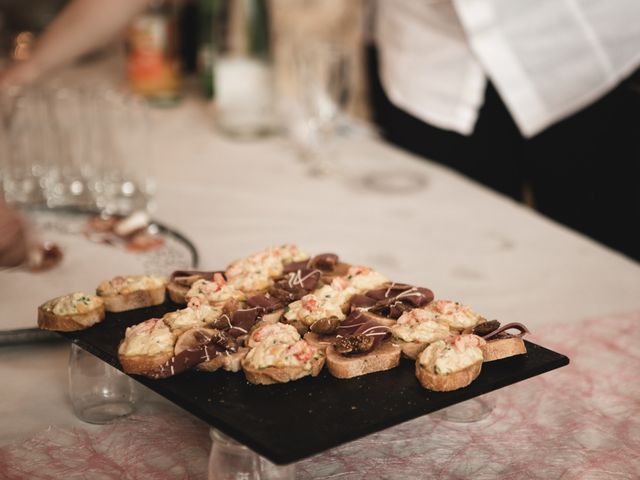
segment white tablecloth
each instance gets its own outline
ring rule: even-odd
[[[189,99],[179,109],[153,112],[153,136],[145,158],[136,159],[139,170],[154,175],[158,183],[156,218],[189,236],[200,251],[202,268],[221,268],[232,260],[271,245],[294,242],[309,253],[335,252],[348,262],[371,265],[394,279],[432,288],[438,297],[459,300],[488,317],[525,323],[534,333],[558,326],[578,326],[588,318],[606,318],[614,314],[640,311],[640,265],[540,216],[534,212],[434,164],[402,152],[378,140],[362,136],[344,141],[335,158],[341,174],[317,179],[306,175],[306,169],[282,137],[249,142],[231,141],[216,134],[208,107]],[[95,433],[106,427],[91,427],[75,419],[66,396],[66,346],[61,344],[0,347],[0,377],[4,385],[0,401],[0,446],[40,435],[51,426],[66,432],[72,428]],[[425,187],[414,192],[382,193],[363,187],[362,177],[373,172],[385,177],[400,171],[425,180]],[[37,304],[26,292],[21,298],[1,299],[2,318],[10,315],[26,302],[35,310]],[[0,273],[0,294],[10,281],[12,273]],[[98,271],[104,267],[97,258],[90,267]],[[623,410],[638,413],[637,403]],[[63,284],[51,296],[67,292]],[[305,466],[306,475],[314,476],[313,467]],[[442,476],[455,475],[455,470],[444,470]],[[359,478],[356,468],[346,478]],[[639,341],[631,353],[637,356]],[[553,346],[562,352],[562,344]]]

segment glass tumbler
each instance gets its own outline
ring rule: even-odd
[[[350,60],[348,51],[338,44],[316,40],[296,42],[291,50],[292,66],[291,83],[286,94],[283,107],[286,112],[289,134],[298,152],[299,158],[308,163],[310,175],[322,175],[335,171],[336,147],[342,121],[345,117],[344,111],[348,100],[350,77]]]
[[[135,411],[141,396],[141,390],[136,386],[136,382],[118,370],[76,345],[72,342],[69,360],[69,393],[75,414],[80,419],[86,422],[96,424],[106,424],[127,416]]]
[[[209,433],[213,442],[209,460],[208,480],[295,480],[295,465],[275,465],[243,445],[226,436],[217,430],[212,428]]]
[[[481,396],[459,403],[438,411],[431,414],[434,418],[455,423],[471,423],[480,421],[488,417],[494,411],[496,404],[496,400],[495,393],[488,393]]]

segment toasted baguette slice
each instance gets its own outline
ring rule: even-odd
[[[105,303],[105,309],[110,312],[120,312],[157,305],[162,304],[165,299],[165,286],[152,289],[134,291],[130,293],[102,297]]]
[[[313,346],[326,353],[327,347],[331,345],[336,339],[336,335],[324,335],[318,334],[310,331],[303,335],[304,340]]]
[[[410,359],[415,360],[420,354],[428,345],[428,343],[415,341],[411,342],[406,342],[402,340],[398,339],[394,339],[394,342],[398,344],[402,351],[403,355]]]
[[[111,312],[120,312],[162,304],[165,300],[166,284],[166,280],[155,277],[143,276],[130,276],[128,277],[117,277],[111,281],[103,282],[97,287],[96,294],[104,300],[105,306],[105,310]],[[126,288],[122,288],[123,284]]]
[[[177,338],[162,319],[153,318],[127,328],[125,332],[125,336],[118,346],[118,357],[123,369],[127,373],[146,375],[152,374],[163,364],[171,359],[174,354],[174,348]]]
[[[351,378],[375,372],[384,371],[395,367],[399,364],[401,351],[399,346],[389,341],[385,341],[372,351],[364,354],[346,355],[342,355],[336,352],[332,344],[326,348],[327,364],[330,373],[337,378]]]
[[[103,300],[98,297],[86,295],[78,293],[57,297],[44,303],[38,307],[38,316],[37,320],[39,328],[47,330],[62,331],[76,331],[88,328],[102,321],[105,316],[105,309]],[[72,301],[75,297],[82,298],[90,298],[89,308],[83,312],[79,312],[77,308],[70,309],[72,313],[59,314],[61,313],[55,313],[55,307],[59,302]]]
[[[481,370],[482,361],[477,362],[462,370],[446,375],[442,375],[436,374],[421,366],[418,358],[416,361],[416,376],[423,387],[433,391],[450,391],[459,389],[469,385],[479,374]]]
[[[302,367],[268,367],[259,369],[251,366],[246,362],[242,361],[242,367],[246,377],[249,382],[255,384],[267,385],[279,383],[285,383],[291,381],[297,380],[306,376],[310,375],[314,377],[318,375],[325,363],[325,356],[322,353],[312,360],[312,368],[308,370]]]
[[[482,353],[483,351],[484,362],[494,361],[521,354],[526,354],[527,352],[525,344],[522,338],[515,336],[510,336],[506,338],[488,339],[485,345],[481,347]]]
[[[173,351],[167,351],[154,355],[125,355],[119,354],[118,358],[123,368],[123,372],[131,374],[147,375],[156,370],[161,365],[170,360],[173,355]]]
[[[479,375],[483,361],[481,346],[485,342],[480,338],[474,335],[463,335],[449,341],[439,340],[429,345],[416,359],[416,376],[423,387],[435,391],[451,391],[467,386]]]
[[[226,355],[220,355],[209,361],[201,363],[196,366],[196,370],[214,372],[219,369],[222,368],[227,371],[233,372],[237,372],[241,370],[241,362],[247,354],[250,348],[242,347],[237,352]]]
[[[178,284],[174,282],[167,283],[166,289],[170,299],[177,304],[186,304],[187,302],[185,297],[190,287],[188,286]]]

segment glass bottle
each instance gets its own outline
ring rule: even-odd
[[[214,97],[215,92],[214,81],[214,48],[213,25],[214,8],[216,4],[215,0],[200,0],[198,13],[199,15],[199,38],[197,56],[198,72],[202,94],[206,98],[210,99]]]
[[[171,106],[176,104],[181,96],[181,66],[178,42],[178,11],[174,1],[153,1],[145,12],[136,18],[131,24],[128,34],[128,72],[130,84],[134,92],[148,99],[150,103],[159,106]]]
[[[265,0],[216,0],[214,9],[215,89],[215,104],[217,124],[222,131],[233,136],[250,137],[271,133],[275,126],[275,103],[273,69],[270,51],[268,12]]]

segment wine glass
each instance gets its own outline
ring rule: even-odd
[[[291,67],[291,80],[288,91],[288,98],[285,105],[289,134],[297,149],[299,158],[307,163],[310,175],[321,175],[333,172],[336,167],[334,162],[336,145],[349,92],[349,80],[350,60],[348,52],[338,44],[316,40],[295,42],[290,52]]]

